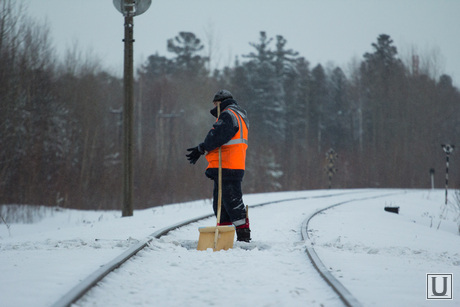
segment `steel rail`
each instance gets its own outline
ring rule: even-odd
[[[151,234],[149,238],[132,246],[114,259],[101,267],[82,281],[52,305],[52,307],[69,307],[89,291],[93,287],[106,276],[135,255],[149,244],[153,239],[157,239],[173,230],[186,225],[212,216],[212,214],[200,216],[192,219],[177,223],[159,230]]]
[[[141,250],[148,246],[148,245],[152,240],[157,239],[180,227],[214,216],[215,214],[211,213],[180,222],[161,229],[153,233],[146,239],[132,246],[111,261],[102,266],[83,280],[52,305],[52,307],[69,307],[81,298],[92,288],[106,276],[134,256]],[[354,191],[352,192],[342,192],[325,195],[307,196],[288,198],[251,205],[250,208],[253,208],[283,202],[309,199],[324,198],[332,197],[350,194],[363,193],[368,191]],[[317,214],[315,213],[310,218]]]
[[[339,297],[344,304],[349,307],[361,307],[362,305],[351,293],[348,289],[335,278],[326,267],[317,254],[313,247],[314,245],[310,238],[308,226],[313,217],[325,211],[345,204],[354,202],[380,198],[400,194],[406,192],[397,192],[393,193],[387,193],[382,195],[359,198],[343,201],[319,210],[312,214],[303,221],[301,230],[302,240],[306,241],[307,245],[305,250],[313,265],[320,275]]]

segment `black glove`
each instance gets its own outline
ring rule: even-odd
[[[205,151],[202,149],[201,144],[196,147],[190,148],[189,148],[186,150],[191,152],[185,156],[187,156],[187,158],[191,164],[195,164],[200,157],[200,156],[204,154]]]

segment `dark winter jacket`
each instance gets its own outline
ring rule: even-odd
[[[229,107],[235,109],[246,115],[246,111],[240,107],[234,99],[226,99],[221,102],[221,114],[211,130],[208,133],[203,143],[199,144],[201,148],[208,152],[220,147],[232,139],[232,138],[239,130],[238,124],[228,112],[223,112]],[[222,176],[223,180],[242,180],[244,175],[244,170],[237,170],[222,168]],[[218,168],[208,168],[206,171],[206,176],[213,180],[218,178]],[[209,112],[215,117],[217,117],[217,106]],[[246,117],[245,121],[247,126],[249,125]]]

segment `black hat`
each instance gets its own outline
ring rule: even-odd
[[[224,101],[224,100],[229,98],[233,98],[232,94],[227,90],[223,89],[221,90],[220,90],[214,95],[213,102],[218,101]]]

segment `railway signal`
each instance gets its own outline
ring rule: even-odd
[[[447,205],[447,204],[448,198],[447,200],[448,192],[448,182],[449,164],[449,157],[450,155],[453,151],[455,147],[454,145],[444,144],[441,145],[446,155],[446,173],[445,190],[446,188],[445,195],[445,205]]]
[[[446,155],[446,168],[445,187],[445,204],[441,214],[439,223],[437,229],[439,229],[441,222],[447,207],[448,199],[448,183],[449,163],[449,159],[450,155],[454,150],[455,146],[453,145],[447,144],[443,144],[441,145]]]
[[[332,179],[333,175],[339,170],[336,168],[335,167],[335,163],[338,157],[337,153],[331,148],[326,153],[326,165],[325,170],[328,177],[329,183],[328,189],[329,188],[330,190],[332,186]]]

